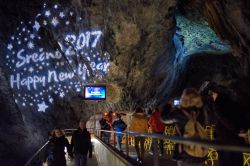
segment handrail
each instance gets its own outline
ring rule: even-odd
[[[29,166],[35,157],[47,146],[50,141],[48,140],[43,146],[34,153],[30,159],[26,162],[25,166]]]
[[[114,148],[112,148],[105,143],[103,142],[102,141],[100,138],[96,137],[94,138],[96,139],[105,147],[112,153],[127,166],[133,166],[134,164],[130,161],[132,160],[127,160],[129,159],[125,156],[121,154],[123,153],[120,153],[114,150]]]
[[[211,141],[198,139],[190,138],[186,138],[179,136],[171,136],[159,134],[153,134],[137,132],[126,131],[124,132],[120,132],[105,130],[95,130],[97,131],[114,133],[123,134],[128,134],[136,136],[144,137],[148,137],[162,139],[166,139],[177,143],[191,145],[198,145],[204,147],[211,148],[211,147],[217,150],[231,151],[242,152],[250,152],[250,145],[248,144],[236,144],[238,145],[232,144],[227,144],[223,142],[217,141]]]
[[[32,156],[26,163],[24,166],[29,166],[30,164],[39,153],[47,146],[50,141],[48,140],[42,147],[35,152]],[[71,132],[69,131],[74,131],[78,129],[64,129],[63,131],[68,134],[69,133]]]
[[[197,139],[190,138],[186,138],[179,136],[173,136],[158,134],[135,132],[130,131],[120,132],[113,131],[107,130],[97,130],[95,129],[94,131],[99,133],[102,132],[106,132],[118,134],[132,135],[136,136],[145,137],[155,138],[162,139],[166,139],[177,143],[191,145],[198,145],[200,146],[209,148],[213,148],[217,150],[231,151],[242,152],[250,152],[250,145],[248,144],[237,144],[239,145],[231,144],[227,144],[223,142],[217,141],[212,141]],[[30,166],[31,163],[38,154],[48,145],[49,141],[47,141],[41,148],[34,153],[30,159],[26,162],[25,166]],[[75,129],[63,129],[67,131],[73,131],[77,129]]]

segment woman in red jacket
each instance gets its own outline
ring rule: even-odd
[[[151,115],[149,120],[149,124],[152,130],[152,133],[161,134],[163,134],[165,130],[165,126],[163,122],[161,120],[161,113],[159,109],[160,108],[155,108],[154,112]],[[163,142],[162,138],[159,142],[160,154],[160,156],[163,155]],[[158,140],[154,140],[153,143],[153,145],[151,147],[151,152],[152,150],[151,155],[153,151],[154,152],[153,146],[155,142],[157,145]]]

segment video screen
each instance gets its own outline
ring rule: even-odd
[[[174,99],[173,105],[176,106],[180,105],[180,100],[176,99],[175,101]]]
[[[84,98],[88,100],[105,100],[106,98],[106,86],[85,86],[84,89]]]

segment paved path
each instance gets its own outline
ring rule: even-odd
[[[94,154],[91,159],[88,158],[87,162],[87,166],[98,166],[98,163],[96,158]],[[67,159],[67,166],[74,166],[74,159],[72,160]]]

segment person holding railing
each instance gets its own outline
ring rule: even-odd
[[[127,127],[127,126],[123,120],[122,121],[121,116],[122,115],[118,114],[117,115],[118,120],[114,121],[112,125],[114,130],[117,132],[123,132]],[[117,147],[120,152],[122,149],[122,140],[123,134],[119,133],[116,133],[117,143]]]
[[[69,156],[72,156],[71,149],[70,151],[70,146],[68,141],[65,137],[63,131],[58,127],[57,127],[52,131],[50,140],[47,148],[48,152],[49,153],[47,158],[48,164],[48,166],[66,166],[65,151],[64,153],[65,146],[67,149],[67,153],[68,151]]]
[[[89,158],[92,158],[92,147],[90,133],[87,131],[86,126],[86,121],[84,120],[80,120],[79,124],[79,128],[75,131],[74,132],[72,136],[71,143],[71,148],[73,149],[75,161],[75,166],[86,166],[87,164],[87,155],[89,152]]]
[[[147,133],[148,129],[148,119],[146,115],[141,107],[137,107],[135,113],[132,118],[129,130],[132,131],[136,132],[140,132]],[[144,147],[145,137],[136,136],[135,139],[135,148],[137,155],[137,161],[141,163],[143,162],[144,158],[144,153],[145,151]],[[139,147],[139,142],[140,144],[140,150]]]

